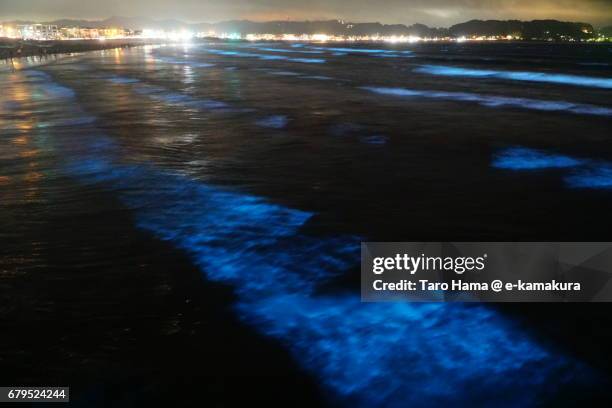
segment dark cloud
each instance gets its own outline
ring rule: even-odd
[[[249,18],[258,20],[340,18],[356,21],[378,21],[392,23],[407,23],[420,22],[431,25],[444,26],[474,18],[489,19],[531,19],[552,18],[566,20],[591,22],[597,25],[612,24],[612,0],[300,0],[120,0],[0,0],[0,19],[16,18],[44,20],[63,17],[86,18],[101,18],[117,15],[183,19],[191,22]]]

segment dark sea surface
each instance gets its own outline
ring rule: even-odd
[[[610,402],[612,308],[607,304],[362,304],[359,300],[359,245],[361,241],[612,241],[612,45],[512,43],[414,44],[309,44],[216,42],[111,50],[0,64],[0,385],[69,385],[74,406],[302,406],[568,406]]]

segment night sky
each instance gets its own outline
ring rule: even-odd
[[[300,0],[87,0],[0,0],[0,20],[18,19],[49,20],[59,18],[76,18],[99,19],[115,15],[146,17],[161,19],[174,18],[190,22],[214,22],[231,19],[271,20],[282,19],[300,20],[305,19],[332,19],[339,18],[357,22],[368,21],[379,21],[385,23],[402,23],[409,24],[418,22],[433,26],[447,26],[474,18],[483,19],[534,19],[551,18],[569,21],[589,22],[598,26],[612,24],[612,0]]]

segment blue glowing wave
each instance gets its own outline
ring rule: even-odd
[[[175,105],[193,109],[197,109],[207,111],[240,113],[251,112],[255,109],[244,108],[240,109],[232,107],[225,102],[209,99],[196,98],[190,95],[184,93],[168,91],[167,89],[155,85],[143,84],[138,80],[126,77],[113,76],[105,78],[115,84],[126,85],[132,85],[135,92],[139,94],[147,96],[155,100],[171,105]],[[265,127],[275,129],[281,129],[287,126],[290,120],[286,115],[270,115],[254,121],[257,126]]]
[[[299,58],[280,55],[274,55],[240,51],[234,51],[206,48],[200,48],[206,53],[231,57],[256,58],[261,60],[278,61],[285,61],[314,64],[321,64],[326,62],[326,60],[318,58]],[[195,67],[207,67],[214,66],[214,64],[204,63],[190,60],[186,55],[182,58],[173,58],[160,55],[159,52],[154,52],[157,60],[173,64],[187,65],[191,65]]]
[[[587,66],[608,67],[612,65],[612,64],[607,63],[595,62],[585,62],[583,63],[578,63],[578,65]]]
[[[563,101],[554,101],[523,98],[508,97],[461,92],[436,91],[428,90],[420,90],[401,88],[373,87],[362,87],[362,89],[379,94],[400,97],[417,97],[464,102],[474,102],[487,107],[514,107],[518,108],[552,112],[559,111],[563,111],[578,114],[602,116],[612,116],[612,109],[595,105],[581,104]]]
[[[199,68],[206,68],[215,66],[216,64],[199,62],[195,61],[191,61],[183,59],[174,58],[163,56],[157,56],[155,59],[158,61],[165,63],[177,65],[187,65]]]
[[[305,79],[309,79],[325,81],[333,80],[334,78],[328,76],[318,75],[304,75],[306,76],[302,76],[299,78]]]
[[[137,91],[144,92],[144,94],[148,95],[154,99],[162,101],[169,104],[179,105],[184,107],[205,110],[227,110],[231,107],[227,103],[220,101],[209,99],[202,99],[193,97],[193,96],[177,92],[166,91],[156,92],[156,88],[146,88],[138,88]]]
[[[209,280],[233,285],[238,298],[235,309],[239,317],[263,333],[278,340],[290,349],[295,359],[316,376],[327,389],[350,406],[380,406],[393,407],[442,405],[466,406],[489,404],[504,407],[537,405],[568,383],[586,381],[591,374],[581,365],[540,345],[506,319],[487,307],[458,304],[361,303],[358,296],[350,294],[318,294],[322,285],[358,264],[360,239],[356,236],[314,237],[301,232],[313,213],[284,207],[255,196],[231,191],[167,173],[152,166],[120,164],[113,142],[88,126],[83,138],[83,148],[77,152],[65,151],[68,173],[85,183],[110,189],[134,212],[137,226],[187,252]]]
[[[154,232],[161,239],[174,242],[177,246],[189,251],[210,280],[231,284],[246,299],[283,292],[312,293],[316,284],[341,272],[358,259],[357,241],[352,242],[340,239],[319,239],[298,234],[298,230],[312,217],[311,213],[290,209],[270,203],[258,197],[236,193],[220,188],[207,185],[145,167],[119,165],[109,159],[93,157],[83,160],[74,160],[68,170],[86,183],[101,183],[120,193],[120,198],[130,208],[137,210],[136,217],[138,226]],[[329,268],[319,269],[320,256],[328,256]],[[275,254],[273,248],[279,248]]]
[[[612,78],[607,78],[583,76],[563,74],[557,74],[541,72],[502,71],[464,68],[447,66],[433,65],[425,65],[414,70],[415,72],[443,76],[453,76],[479,78],[494,78],[507,80],[551,83],[578,86],[603,88],[608,89],[612,89]]]
[[[285,76],[300,76],[301,74],[295,72],[289,71],[276,71],[272,70],[267,72],[272,75]]]
[[[522,147],[513,147],[503,150],[495,155],[492,166],[497,168],[519,170],[530,170],[552,168],[566,168],[575,167],[584,164],[584,161],[563,155],[545,153],[539,150]]]
[[[565,178],[565,182],[569,187],[574,188],[601,189],[609,190],[612,189],[612,163],[596,163],[588,167],[580,169]]]
[[[322,59],[302,58],[289,58],[291,59],[287,59],[292,62],[309,63],[316,63],[321,64],[326,62],[326,60]]]
[[[257,120],[256,123],[259,126],[277,129],[281,129],[287,126],[289,120],[287,116],[281,115],[273,115]]]
[[[40,92],[40,96],[52,99],[56,98],[63,99],[69,99],[74,97],[75,95],[74,91],[68,88],[53,82],[51,77],[46,72],[35,70],[25,70],[24,75],[37,84],[37,88]]]
[[[116,76],[111,76],[106,79],[115,84],[132,84],[140,82],[139,80],[132,78]]]
[[[294,77],[302,79],[313,79],[319,81],[330,81],[334,79],[334,78],[324,75],[310,75],[297,72],[289,71],[280,71],[264,69],[264,71],[270,75],[276,75],[281,76]]]
[[[361,138],[361,141],[366,144],[375,145],[383,145],[387,143],[388,141],[388,137],[383,135],[371,135],[369,136],[365,136]]]
[[[255,48],[261,51],[273,52],[284,53],[290,53],[311,54],[322,54],[323,52],[324,51],[316,50],[304,50],[288,49],[278,48],[260,47]]]
[[[136,93],[147,96],[155,100],[171,105],[176,105],[192,109],[197,109],[206,111],[242,113],[255,111],[253,109],[245,108],[240,109],[232,107],[225,102],[209,99],[196,98],[190,95],[183,93],[169,91],[162,87],[142,83],[138,80],[128,77],[112,76],[105,78],[113,83],[121,85],[131,85]],[[287,126],[290,120],[286,115],[270,115],[254,121],[257,126],[265,127],[275,129],[281,129]]]
[[[382,49],[360,48],[331,47],[326,47],[312,46],[308,48],[315,50],[331,52],[335,55],[360,54],[370,55],[380,57],[413,57],[413,52],[408,50],[394,50]]]
[[[2,101],[0,104],[1,110],[2,112],[13,111],[17,110],[22,107],[22,103],[20,101],[14,100],[8,100],[6,101]]]
[[[87,183],[99,183],[119,192],[121,200],[136,212],[137,225],[189,253],[208,279],[234,286],[239,298],[235,308],[241,318],[267,335],[276,338],[288,347],[296,358],[338,396],[352,400],[358,405],[413,406],[438,405],[444,403],[468,406],[483,401],[483,394],[472,392],[478,385],[492,402],[505,395],[502,406],[531,406],[540,403],[532,397],[545,385],[550,388],[552,380],[560,386],[585,373],[567,358],[543,348],[498,314],[482,306],[472,307],[459,304],[364,304],[354,295],[317,295],[317,287],[358,262],[358,238],[316,238],[301,234],[300,229],[313,214],[276,205],[257,197],[231,192],[161,172],[153,168],[119,165],[110,161],[93,158],[73,163],[70,172]]]
[[[612,163],[604,161],[575,158],[563,155],[547,153],[539,150],[522,147],[513,147],[502,150],[493,156],[492,166],[496,168],[514,170],[566,169],[571,172],[563,177],[566,185],[571,188],[596,189],[612,189]]]
[[[237,51],[231,51],[215,49],[205,48],[204,51],[208,53],[225,56],[238,57],[257,58],[263,60],[278,60],[303,63],[320,64],[327,62],[325,59],[313,58],[299,58],[289,57],[281,55],[272,55],[256,53]]]
[[[361,304],[356,296],[329,296],[311,297],[298,294],[286,294],[252,303],[240,303],[237,308],[247,320],[251,321],[268,335],[280,339],[308,369],[316,373],[334,390],[357,406],[413,407],[452,406],[537,406],[545,396],[539,392],[552,384],[554,389],[579,374],[568,371],[568,360],[542,348],[493,311],[482,306],[470,307],[459,304]]]
[[[47,127],[69,127],[85,125],[93,123],[97,120],[95,117],[84,114],[78,117],[67,119],[60,119],[51,121],[41,122],[38,123],[38,127],[42,128]]]
[[[296,77],[302,79],[310,79],[314,80],[327,81],[335,79],[329,76],[319,75],[310,75],[289,71],[266,70],[265,70],[268,74],[272,75],[281,76]]]
[[[170,91],[162,87],[153,85],[145,84],[138,80],[133,78],[117,76],[112,76],[105,79],[115,84],[122,85],[131,85],[136,93],[150,97],[152,99],[163,102],[168,104],[207,111],[213,111],[232,112],[239,111],[243,112],[249,110],[232,108],[229,104],[218,100],[197,98],[185,93]]]

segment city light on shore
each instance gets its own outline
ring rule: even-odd
[[[161,40],[172,42],[186,42],[195,38],[255,41],[294,41],[323,43],[328,42],[377,42],[402,43],[435,42],[440,41],[453,42],[510,41],[533,40],[548,41],[589,42],[610,41],[611,39],[601,34],[595,35],[588,39],[565,36],[545,38],[524,38],[519,34],[455,36],[384,35],[377,34],[363,35],[344,35],[321,33],[252,33],[205,31],[196,32],[184,29],[171,30],[153,29],[134,30],[126,28],[116,27],[93,28],[87,27],[66,27],[49,24],[6,24],[0,26],[0,38],[19,40],[50,41],[77,40],[136,39]]]

